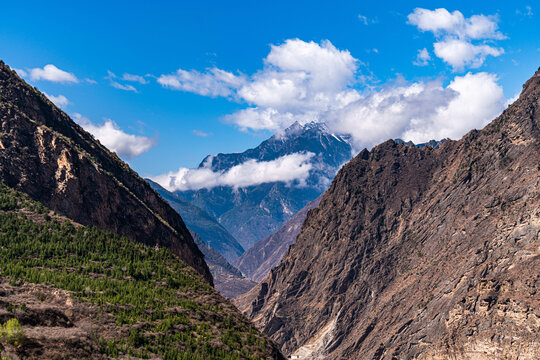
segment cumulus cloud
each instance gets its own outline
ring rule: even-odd
[[[450,12],[443,8],[432,10],[417,8],[408,16],[408,23],[417,26],[419,30],[432,32],[438,40],[434,43],[434,54],[453,67],[454,71],[461,71],[467,67],[476,68],[481,66],[485,61],[487,56],[499,56],[504,53],[504,49],[491,46],[487,41],[501,40],[506,38],[498,29],[498,20],[497,16],[474,15],[466,19],[460,11]],[[473,41],[479,42],[474,45]]]
[[[497,57],[505,52],[502,48],[497,48],[487,45],[474,45],[466,41],[458,39],[447,39],[445,40],[434,44],[434,51],[437,56],[445,61],[455,69],[462,69],[466,67],[477,68],[482,65],[488,55]]]
[[[312,167],[309,161],[315,155],[312,153],[295,153],[286,155],[271,161],[263,161],[249,160],[233,167],[228,170],[214,172],[209,165],[210,161],[207,161],[204,167],[193,169],[181,168],[176,172],[172,172],[154,177],[151,179],[168,190],[173,191],[197,190],[203,188],[211,188],[219,186],[244,187],[270,182],[279,182],[292,183],[294,182],[300,186],[304,184]]]
[[[66,106],[70,103],[68,99],[63,95],[54,96],[46,93],[45,91],[44,94],[44,95],[57,106],[62,108]]]
[[[357,81],[358,62],[348,51],[335,48],[329,41],[324,41],[319,44],[314,42],[307,42],[297,39],[290,39],[279,45],[272,45],[269,54],[264,60],[264,68],[248,77],[242,74],[237,75],[217,68],[212,68],[203,73],[195,70],[188,70],[179,69],[175,74],[159,76],[158,81],[162,86],[177,90],[187,91],[210,97],[227,97],[239,102],[247,103],[251,107],[225,117],[225,121],[236,124],[242,129],[279,129],[287,126],[298,120],[313,121],[320,112],[340,107],[358,97],[357,91],[347,88]]]
[[[96,124],[92,122],[87,118],[82,116],[81,114],[75,113],[73,116],[74,120],[97,139],[106,147],[122,158],[129,159],[136,157],[147,151],[156,144],[156,139],[147,137],[128,134],[121,130],[117,124],[112,119],[105,119],[104,123],[100,124]]]
[[[42,68],[34,68],[30,70],[30,78],[33,80],[45,80],[53,82],[66,83],[75,83],[80,82],[74,74],[64,71],[51,64],[47,64]]]
[[[325,121],[335,132],[351,134],[356,148],[370,147],[390,138],[401,138],[419,143],[433,139],[450,138],[459,138],[473,128],[482,128],[503,110],[505,101],[502,89],[498,84],[495,76],[487,73],[469,74],[456,78],[445,88],[439,81],[427,83],[417,83],[397,85],[370,94],[334,113],[328,115]]]
[[[416,61],[413,62],[414,65],[419,66],[424,66],[428,65],[430,60],[431,60],[431,57],[427,49],[425,48],[418,50]]]
[[[347,51],[337,49],[328,41],[317,43],[291,39],[280,45],[272,46],[269,54],[264,60],[264,67],[252,75],[243,77],[241,82],[228,86],[225,97],[246,104],[245,108],[225,116],[224,121],[235,124],[242,130],[266,130],[279,131],[298,121],[301,125],[313,121],[326,124],[329,130],[335,133],[351,135],[351,141],[356,150],[375,145],[390,138],[401,138],[418,142],[449,137],[458,138],[474,127],[480,128],[495,117],[504,107],[504,97],[496,76],[487,73],[467,74],[463,76],[455,76],[446,86],[441,80],[430,82],[410,82],[400,79],[382,88],[372,88],[362,91],[358,90],[361,63]],[[427,62],[431,56],[426,48],[418,52],[418,61]],[[216,93],[198,91],[198,84],[194,81],[190,84],[195,92],[215,97]],[[456,25],[440,25],[436,28],[451,28]],[[212,76],[212,72],[205,72],[201,77]],[[200,87],[208,88],[205,79]],[[436,29],[435,24],[422,26]]]

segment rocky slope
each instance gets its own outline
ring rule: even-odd
[[[254,329],[252,324],[214,290],[192,267],[188,266],[167,248],[156,249],[136,243],[126,237],[74,222],[48,209],[28,196],[0,184],[0,305],[0,358],[5,359],[108,359],[112,358],[137,359],[191,359],[195,360],[224,359],[283,359],[272,342]],[[20,324],[18,331],[7,324]]]
[[[285,223],[278,231],[264,239],[260,240],[233,263],[244,275],[257,282],[262,281],[270,272],[275,267],[279,264],[291,245],[294,244],[309,210],[317,207],[323,195],[312,201]]]
[[[310,161],[312,168],[304,186],[279,182],[271,182],[245,187],[235,188],[227,186],[220,186],[209,189],[182,191],[174,191],[179,197],[205,210],[230,232],[246,250],[262,239],[277,231],[286,221],[326,190],[340,166],[351,158],[351,147],[345,138],[330,133],[323,125],[313,123],[302,125],[296,123],[283,132],[276,134],[256,147],[242,153],[220,154],[205,158],[199,166],[208,168],[215,172],[222,172],[249,160],[270,161],[286,155],[308,152],[314,154]]]
[[[310,212],[294,245],[278,267],[259,285],[238,301],[238,305],[253,319],[260,328],[280,345],[285,353],[311,359],[538,359],[540,347],[540,70],[525,84],[520,98],[484,129],[472,131],[459,141],[446,141],[437,151],[427,147],[421,149],[389,141],[376,147],[371,151],[364,150],[340,171],[316,210]]]
[[[170,192],[151,180],[146,179],[151,186],[156,191],[170,204],[172,208],[180,214],[185,223],[188,228],[196,233],[213,249],[226,258],[229,262],[234,260],[244,253],[244,249],[228,231],[204,210],[181,199],[175,194]]]
[[[0,61],[0,180],[9,186],[24,192],[53,210],[82,224],[91,224],[153,246],[157,243],[169,248],[183,260],[202,274],[211,282],[212,278],[201,253],[194,243],[180,216],[144,181],[114,154],[109,151],[55,106],[43,95],[20,79],[8,66]]]

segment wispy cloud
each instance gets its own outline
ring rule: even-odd
[[[64,71],[58,68],[54,64],[49,64],[41,68],[34,68],[30,70],[30,78],[33,80],[44,80],[53,82],[64,83],[75,83],[80,82],[74,74]]]
[[[168,87],[172,89],[195,93],[201,95],[215,97],[225,97],[233,95],[235,91],[245,83],[245,77],[241,75],[237,75],[214,67],[209,69],[204,73],[194,70],[187,71],[179,68],[174,74],[166,75],[162,75],[157,79],[158,83],[165,87]]]
[[[122,77],[122,80],[127,81],[137,82],[141,84],[146,84],[149,82],[142,76],[133,74],[125,73],[124,73]]]
[[[368,18],[367,16],[360,14],[356,15],[362,24],[367,26],[368,25],[378,23],[378,19],[376,18]]]
[[[133,86],[129,84],[121,84],[115,81],[110,80],[112,81],[110,83],[112,87],[122,90],[129,91],[137,92],[137,89]]]
[[[211,133],[196,129],[195,129],[191,131],[193,132],[192,133],[197,136],[202,137],[207,137],[213,134]]]
[[[521,15],[527,17],[532,17],[534,14],[531,6],[527,5],[524,9],[517,9],[516,12],[517,15]]]
[[[431,60],[431,57],[427,49],[425,48],[418,50],[417,58],[416,59],[413,63],[414,65],[419,66],[424,66],[428,65],[430,60]]]
[[[106,78],[104,79],[108,79],[111,86],[117,89],[123,90],[126,91],[131,91],[136,93],[138,92],[136,88],[132,85],[128,84],[122,84],[117,81],[116,82],[117,77],[116,74],[109,70],[108,69]],[[123,74],[126,75],[130,75],[128,74]]]

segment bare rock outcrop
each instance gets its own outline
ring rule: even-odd
[[[293,353],[300,358],[355,359],[539,359],[540,349],[540,70],[525,84],[520,98],[484,129],[472,131],[458,141],[447,141],[438,149],[413,147],[388,141],[370,151],[364,150],[340,170],[317,209],[310,212],[296,241],[278,267],[259,285],[237,300],[238,306],[289,355]]]

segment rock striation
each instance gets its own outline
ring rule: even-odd
[[[390,140],[368,151],[364,150],[340,170],[317,209],[309,212],[296,242],[282,261],[262,283],[237,300],[238,306],[267,334],[280,345],[285,354],[307,359],[538,359],[540,346],[540,69],[524,86],[519,99],[482,130],[473,130],[458,141],[447,140],[438,149],[413,147]]]
[[[309,210],[313,209],[317,207],[322,197],[322,195],[309,203],[289,220],[277,231],[273,234],[259,241],[251,248],[235,261],[233,263],[244,275],[257,282],[262,281],[270,272],[274,267],[278,266],[284,256],[291,245],[294,244]]]

